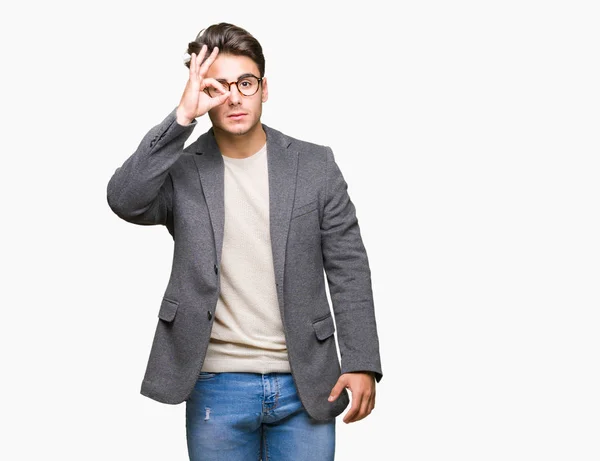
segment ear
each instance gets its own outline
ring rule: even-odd
[[[268,99],[268,86],[266,77],[263,77],[262,81],[261,82],[262,89],[261,94],[261,98],[263,103],[267,101]]]

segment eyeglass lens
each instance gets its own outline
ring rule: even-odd
[[[236,82],[237,88],[240,93],[246,96],[251,96],[255,94],[258,90],[259,86],[259,82],[258,78],[252,76],[248,76],[240,79]],[[215,88],[207,87],[210,96],[213,97],[219,96],[220,94]],[[226,90],[230,89],[229,83],[223,80],[217,80],[222,84]]]

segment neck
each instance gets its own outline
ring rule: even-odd
[[[215,138],[220,151],[224,155],[228,157],[239,158],[245,158],[251,156],[260,150],[264,145],[266,141],[266,134],[261,123],[257,123],[251,130],[243,134],[237,135],[229,133],[217,128],[213,127]]]

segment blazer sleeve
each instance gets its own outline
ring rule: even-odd
[[[143,138],[136,151],[114,172],[107,185],[107,200],[110,207],[116,215],[129,222],[142,225],[151,225],[162,224],[168,226],[172,218],[173,185],[169,170],[182,154],[185,142],[193,131],[196,124],[196,119],[189,126],[182,126],[176,122],[176,107],[163,121],[151,129]]]
[[[326,160],[326,179],[324,209],[321,227],[321,239],[323,260],[334,312],[341,358],[341,372],[372,371],[378,383],[382,377],[379,343],[375,317],[370,268],[366,251],[361,236],[355,208],[347,191],[347,184],[335,160],[331,148],[327,147]]]

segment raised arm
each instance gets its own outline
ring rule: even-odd
[[[127,221],[137,224],[147,225],[160,224],[167,225],[172,206],[173,185],[169,174],[169,170],[183,152],[184,144],[196,125],[195,121],[186,126],[179,125],[176,120],[176,108],[160,123],[151,129],[144,137],[135,152],[114,173],[107,184],[107,200],[110,207],[118,216]]]
[[[230,95],[219,82],[204,76],[218,55],[218,49],[214,48],[211,54],[205,59],[207,49],[204,45],[199,55],[192,54],[189,71],[189,78],[178,106],[159,124],[154,127],[145,135],[137,149],[115,172],[109,181],[107,188],[107,200],[110,207],[118,216],[127,221],[137,224],[148,225],[159,224],[168,225],[171,218],[173,187],[172,179],[169,174],[169,170],[182,154],[185,142],[191,134],[196,124],[194,119],[205,114],[212,108],[225,102]],[[208,86],[216,88],[221,95],[213,98],[204,91]]]

